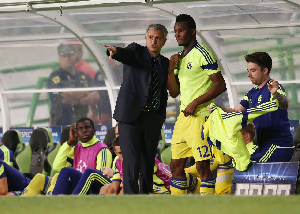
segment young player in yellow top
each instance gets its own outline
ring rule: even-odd
[[[190,16],[186,14],[181,14],[176,17],[176,22],[174,28],[176,39],[179,45],[185,47],[182,52],[173,55],[170,59],[168,79],[168,88],[170,95],[174,98],[180,94],[181,104],[180,108],[182,112],[178,117],[174,130],[172,142],[172,154],[171,169],[172,173],[171,190],[172,195],[187,193],[187,179],[183,169],[187,158],[192,156],[195,158],[197,170],[202,181],[200,189],[201,194],[213,194],[215,182],[210,170],[210,160],[212,156],[211,149],[206,140],[202,140],[201,135],[202,126],[205,122],[205,117],[209,115],[206,106],[213,102],[213,99],[226,90],[226,85],[217,63],[216,59],[212,52],[204,46],[196,41],[196,25],[194,19]]]

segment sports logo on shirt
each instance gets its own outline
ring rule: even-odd
[[[258,98],[258,103],[261,103],[262,99],[262,95],[261,94]]]
[[[82,173],[84,172],[87,167],[87,164],[81,160],[80,161],[78,164],[76,169]]]
[[[193,65],[193,63],[192,62],[188,62],[187,67],[189,69],[191,69]]]
[[[52,80],[54,84],[56,84],[60,82],[60,77],[59,76],[55,76]]]

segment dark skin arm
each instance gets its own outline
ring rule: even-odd
[[[70,128],[69,134],[69,138],[67,142],[69,146],[71,146],[75,143],[77,142],[78,136],[76,131],[75,133],[76,127],[76,123],[73,123]]]
[[[174,71],[176,67],[178,62],[182,59],[182,56],[179,54],[175,54],[171,56],[169,64],[168,75],[168,80],[167,87],[169,91],[170,96],[174,98],[176,98],[180,93],[180,86],[179,81],[177,76],[175,76]]]
[[[212,74],[209,76],[210,80],[214,83],[214,86],[207,92],[201,96],[195,99],[188,105],[184,111],[184,115],[187,116],[189,116],[194,114],[197,107],[197,106],[209,101],[215,98],[226,90],[226,84],[221,72],[216,72],[218,73]]]

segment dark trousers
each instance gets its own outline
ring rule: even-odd
[[[155,157],[157,150],[158,143],[161,130],[164,119],[155,111],[145,112],[143,110],[136,120],[130,123],[119,122],[119,134],[121,150],[123,157],[123,186],[125,194],[148,194],[153,192],[153,174],[155,162]],[[140,190],[139,192],[138,179],[140,184]]]

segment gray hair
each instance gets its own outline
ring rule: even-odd
[[[163,32],[164,36],[164,40],[166,40],[168,33],[168,32],[165,26],[160,24],[150,24],[146,30],[146,36],[149,30],[150,29],[157,30],[161,30]]]

